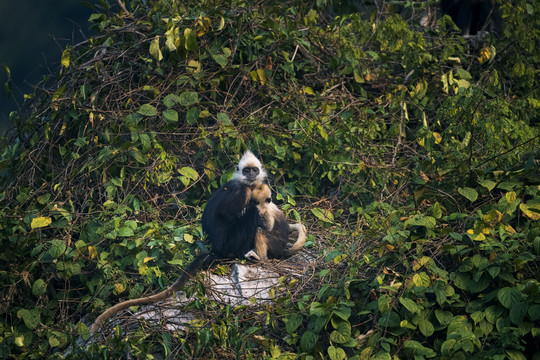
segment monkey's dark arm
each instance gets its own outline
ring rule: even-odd
[[[220,199],[215,208],[215,212],[216,216],[225,221],[230,221],[242,217],[247,207],[253,206],[249,201],[251,197],[251,189],[247,186],[236,181],[231,181],[223,186]]]
[[[186,267],[181,275],[177,279],[174,284],[170,286],[165,290],[155,295],[128,300],[113,306],[105,311],[96,319],[91,327],[91,332],[96,333],[108,318],[109,318],[118,312],[132,306],[152,304],[165,299],[171,296],[177,291],[181,290],[185,283],[200,270],[208,268],[216,259],[213,253],[206,253],[200,255],[196,258]]]

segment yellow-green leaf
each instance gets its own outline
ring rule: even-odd
[[[92,259],[96,258],[98,254],[97,250],[95,246],[88,246],[88,250],[90,258],[91,259]]]
[[[162,53],[160,49],[159,42],[159,36],[157,36],[151,41],[149,51],[150,55],[156,59],[156,60],[161,61],[163,58]]]
[[[37,217],[33,219],[31,223],[31,227],[32,229],[36,228],[40,228],[45,227],[51,224],[52,220],[50,217]]]
[[[194,242],[193,239],[193,235],[185,233],[183,236],[184,240],[185,241],[191,244]]]
[[[524,203],[520,204],[520,208],[525,216],[535,221],[540,220],[540,204],[522,204]]]
[[[263,69],[257,69],[256,72],[260,81],[261,84],[264,85],[266,84],[267,80],[266,74],[265,73]]]
[[[217,30],[220,31],[224,28],[225,24],[225,20],[221,15],[220,19],[220,23]]]
[[[514,202],[516,200],[517,196],[517,194],[513,191],[506,193],[505,196],[506,201],[510,204]]]
[[[15,344],[20,347],[24,346],[24,335],[22,335],[15,338]]]
[[[68,68],[70,64],[70,49],[67,49],[63,51],[61,58],[61,64],[66,68]]]

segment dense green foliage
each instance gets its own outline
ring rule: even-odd
[[[455,26],[446,16],[423,28],[417,20],[432,4],[421,2],[371,13],[342,15],[329,20],[328,10],[315,7],[310,2],[178,1],[126,1],[126,12],[111,13],[107,2],[90,18],[98,36],[65,51],[57,77],[37,90],[27,113],[20,113],[15,136],[3,144],[0,172],[0,280],[0,355],[21,358],[120,358],[128,352],[137,358],[151,358],[152,354],[191,358],[324,358],[337,359],[446,358],[525,359],[534,356],[540,334],[540,178],[538,170],[540,94],[537,88],[540,39],[540,4],[519,0],[502,4],[504,33],[474,46],[458,35]],[[104,342],[81,347],[74,340],[89,337],[87,323],[120,298],[139,296],[148,288],[166,287],[205,244],[199,225],[206,197],[229,177],[239,153],[248,148],[259,154],[270,175],[284,211],[308,225],[313,253],[320,255],[315,273],[301,288],[284,279],[271,306],[231,309],[206,299],[201,288],[192,307],[201,312],[203,326],[177,333],[140,328],[126,337],[120,328]]]

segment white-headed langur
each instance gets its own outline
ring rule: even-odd
[[[188,280],[196,274],[199,270],[208,268],[215,260],[235,258],[251,258],[250,253],[257,249],[256,238],[260,238],[259,226],[264,226],[266,230],[262,233],[266,238],[269,257],[282,257],[291,252],[284,249],[290,231],[295,230],[299,232],[299,239],[293,248],[300,249],[305,244],[305,228],[299,224],[290,225],[287,231],[287,235],[272,235],[278,232],[277,224],[283,225],[287,220],[272,202],[272,211],[268,211],[267,206],[261,206],[258,200],[252,199],[252,192],[254,188],[260,188],[266,178],[266,173],[260,161],[250,151],[246,151],[240,160],[233,178],[221,187],[211,196],[206,205],[202,218],[202,230],[208,237],[212,247],[210,252],[199,255],[183,271],[174,284],[158,294],[125,301],[108,309],[96,319],[91,328],[91,333],[96,333],[106,320],[116,313],[131,306],[151,304],[166,299],[182,288]],[[261,258],[266,259],[266,255],[261,251]],[[261,216],[258,211],[262,211],[266,214]],[[270,196],[264,196],[265,200]],[[263,243],[261,239],[259,245]]]

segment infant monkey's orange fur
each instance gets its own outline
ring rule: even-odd
[[[255,249],[247,253],[246,257],[251,257],[263,261],[269,258],[282,258],[290,255],[303,248],[306,241],[306,227],[300,223],[290,224],[288,220],[278,207],[272,202],[270,189],[267,184],[262,183],[254,186],[251,193],[251,199],[257,204],[257,208],[262,221],[261,225],[257,232],[255,240]],[[289,234],[294,231],[298,231],[298,235],[297,240],[290,249],[287,249]]]

